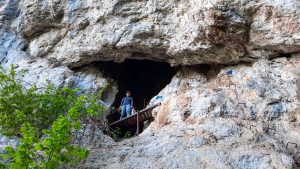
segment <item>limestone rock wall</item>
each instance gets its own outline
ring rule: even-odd
[[[92,149],[91,155],[79,168],[123,168],[172,168],[199,169],[216,168],[220,169],[229,168],[249,169],[276,168],[294,169],[299,161],[300,151],[293,143],[300,144],[299,82],[300,68],[299,54],[289,58],[279,58],[271,60],[262,60],[250,65],[241,64],[236,66],[213,68],[205,71],[200,67],[186,67],[180,70],[172,80],[159,94],[163,98],[158,100],[154,97],[150,104],[161,101],[162,105],[153,111],[155,121],[138,137],[113,144],[109,147],[98,149]],[[229,69],[233,71],[232,77],[225,74]]]
[[[14,64],[18,71],[24,70],[27,72],[22,80],[24,81],[24,85],[30,85],[37,83],[38,87],[43,87],[48,80],[58,86],[67,85],[83,89],[83,92],[98,92],[106,83],[110,83],[112,93],[116,93],[117,90],[115,82],[111,79],[104,76],[101,71],[94,67],[84,66],[73,71],[68,66],[53,62],[39,54],[50,50],[52,42],[51,38],[56,38],[55,30],[47,28],[56,22],[57,17],[62,16],[63,12],[64,6],[59,6],[60,1],[43,1],[31,1],[9,0],[0,1],[0,62],[2,67],[9,68],[11,64]],[[109,97],[107,104],[110,105],[112,99]],[[39,37],[38,40],[32,37]],[[34,49],[38,53],[34,54]],[[51,10],[52,7],[56,9]]]
[[[47,79],[56,85],[68,85],[81,88],[86,92],[97,92],[108,82],[113,81],[90,64],[95,61],[105,61],[112,60],[120,63],[126,59],[144,59],[167,62],[174,66],[183,65],[171,82],[158,94],[163,96],[162,106],[154,110],[155,121],[138,137],[117,143],[91,127],[88,131],[95,134],[80,143],[91,149],[91,156],[78,168],[215,168],[295,168],[300,155],[299,149],[292,145],[287,146],[287,142],[300,143],[299,132],[300,67],[299,62],[300,42],[300,0],[175,0],[100,0],[1,0],[0,5],[0,63],[5,69],[14,63],[18,70],[27,70],[28,74],[22,79],[25,85],[36,83],[42,87]],[[107,104],[111,104],[117,91],[116,83],[112,82],[110,98],[103,99]],[[1,145],[10,144],[5,138],[0,138]],[[234,72],[232,78],[226,75],[228,68]],[[208,69],[196,64],[210,64]],[[152,103],[158,101],[153,98]]]
[[[28,29],[30,28],[24,28],[30,25],[35,29],[40,25],[48,23],[49,26],[53,24],[43,17],[48,14],[48,6],[42,5],[38,7],[43,7],[44,12],[38,13],[30,11],[25,14],[22,10],[32,7],[37,7],[33,5],[38,2],[36,1],[4,0],[0,2],[0,63],[3,68],[8,69],[10,68],[11,64],[14,64],[17,71],[25,71],[24,77],[19,77],[25,87],[36,84],[38,88],[44,88],[48,81],[57,86],[68,86],[81,88],[83,92],[98,93],[108,82],[109,84],[108,90],[111,95],[103,96],[103,100],[109,107],[112,103],[116,93],[118,91],[116,82],[112,79],[104,76],[100,70],[94,67],[87,66],[83,66],[74,70],[71,69],[65,65],[61,65],[53,62],[49,62],[48,58],[38,57],[28,51],[33,47],[41,53],[43,51],[48,51],[51,47],[49,37],[41,36],[44,37],[43,42],[39,41],[39,44],[33,44],[36,43],[27,36],[31,33],[37,33]],[[0,136],[0,152],[7,145],[15,145],[17,141],[7,139],[7,138]],[[59,10],[55,10],[56,13],[54,18],[60,15]],[[59,4],[60,0],[55,3],[49,3],[53,5]],[[43,19],[43,23],[39,21]],[[24,18],[26,16],[28,20]],[[51,32],[54,30],[48,30]],[[24,31],[25,33],[20,33]]]
[[[300,39],[299,25],[300,21],[300,2],[296,0],[281,1],[277,0],[236,0],[232,1],[224,0],[183,0],[175,1],[157,0],[153,1],[145,0],[131,0],[127,1],[117,0],[108,1],[78,0],[67,1],[51,0],[6,0],[3,2],[1,19],[4,24],[9,24],[13,32],[20,36],[26,45],[26,53],[32,57],[45,57],[55,64],[75,67],[89,63],[96,60],[112,60],[120,62],[127,58],[148,59],[168,62],[173,65],[187,65],[203,63],[213,63],[230,64],[242,61],[251,61],[266,57],[273,57],[281,53],[291,53],[299,51]],[[16,17],[7,21],[12,16]]]

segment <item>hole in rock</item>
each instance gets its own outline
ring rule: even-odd
[[[286,60],[290,60],[292,58],[292,54],[290,53],[279,53],[279,57],[284,57],[288,59]]]
[[[26,52],[28,48],[28,44],[24,44],[22,48],[20,49],[25,52]]]
[[[125,94],[127,90],[131,91],[131,95],[133,99],[133,106],[135,110],[141,110],[145,108],[151,99],[155,96],[169,83],[176,72],[176,68],[172,67],[167,63],[162,62],[158,62],[147,60],[134,60],[130,59],[125,61],[121,63],[117,63],[112,61],[106,61],[96,62],[95,64],[105,75],[110,77],[117,81],[118,85],[118,92],[113,103],[112,107],[119,108],[122,98],[127,94]],[[120,119],[120,112],[112,112],[108,117],[109,124]],[[121,127],[121,133],[125,134],[124,133],[128,131],[133,135],[137,127],[135,126],[125,129]]]

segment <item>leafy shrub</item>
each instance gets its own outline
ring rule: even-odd
[[[13,65],[8,73],[2,68],[0,68],[0,133],[6,136],[11,137],[18,136],[20,139],[20,144],[15,147],[5,147],[6,153],[1,155],[2,160],[6,162],[0,165],[0,169],[2,167],[14,169],[33,168],[56,168],[61,165],[72,164],[76,164],[88,156],[88,151],[80,147],[71,144],[72,131],[80,131],[80,120],[88,118],[98,117],[106,111],[106,107],[99,103],[95,95],[77,95],[79,89],[74,89],[67,87],[56,87],[50,83],[43,89],[39,89],[34,85],[26,89],[22,85],[21,81],[17,80],[18,75]]]
[[[125,139],[131,138],[132,136],[132,134],[128,131],[127,131],[124,136]]]

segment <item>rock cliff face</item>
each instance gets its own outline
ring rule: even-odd
[[[233,72],[232,78],[226,75],[227,68],[213,69],[206,71],[197,67],[187,67],[179,71],[170,84],[165,87],[159,94],[163,97],[162,105],[153,111],[155,121],[139,136],[110,146],[92,150],[90,158],[80,168],[96,168],[100,166],[104,168],[208,168],[286,168],[296,168],[296,164],[300,154],[300,150],[291,143],[300,144],[299,99],[299,80],[300,68],[299,55],[288,58],[279,58],[272,60],[261,60],[251,65],[240,65],[229,67]],[[152,103],[156,102],[154,97]]]
[[[24,51],[32,57],[46,57],[55,65],[67,65],[73,67],[86,64],[98,60],[114,60],[120,62],[127,58],[150,59],[168,62],[173,65],[181,64],[186,65],[205,63],[214,63],[231,64],[266,57],[273,57],[281,53],[287,53],[299,51],[300,42],[299,27],[299,13],[300,3],[296,0],[281,1],[277,0],[241,0],[229,1],[225,0],[169,1],[162,0],[150,1],[139,1],[135,0],[123,1],[118,0],[108,1],[77,0],[71,1],[65,1],[53,0],[49,1],[37,0],[4,0],[2,8],[2,25],[11,24],[10,31],[20,36],[25,43]]]
[[[84,92],[97,92],[107,83],[111,84],[109,88],[110,96],[102,100],[111,105],[118,90],[115,80],[105,76],[97,67],[91,65],[97,61],[110,61],[121,62],[127,59],[143,59],[166,62],[174,66],[181,65],[171,82],[158,94],[163,96],[162,105],[152,112],[156,119],[140,136],[117,143],[97,130],[91,129],[87,131],[98,134],[81,143],[91,149],[91,156],[79,167],[87,168],[295,168],[300,162],[300,148],[291,143],[300,144],[300,89],[300,0],[179,0],[175,1],[163,0],[100,0],[2,0],[0,4],[0,62],[3,67],[8,68],[10,64],[15,64],[19,70],[27,70],[28,74],[23,79],[25,86],[29,83],[37,83],[42,86],[48,79],[56,85],[68,85],[82,88]],[[233,72],[231,77],[225,73],[229,68]],[[8,144],[5,138],[1,145]],[[158,101],[153,98],[150,103]]]
[[[74,70],[72,70],[65,65],[62,65],[57,63],[51,62],[46,58],[39,54],[38,55],[34,54],[34,49],[38,53],[42,53],[46,51],[50,51],[52,41],[54,37],[58,40],[54,32],[56,32],[54,27],[50,29],[46,26],[52,27],[52,24],[57,23],[53,20],[47,20],[46,15],[56,15],[54,16],[60,15],[60,10],[58,9],[54,11],[50,14],[48,10],[51,5],[59,5],[60,1],[54,2],[30,1],[8,0],[0,2],[0,59],[1,65],[5,68],[9,68],[11,64],[15,64],[17,70],[25,70],[28,72],[23,80],[25,85],[37,83],[38,87],[42,87],[46,82],[46,80],[49,80],[57,86],[68,85],[81,88],[85,92],[96,92],[107,83],[111,84],[110,88],[111,92],[115,94],[118,91],[112,79],[106,78],[103,75],[98,69],[87,66],[83,66]],[[111,104],[111,99],[106,103]],[[40,10],[40,13],[39,13],[35,10]],[[50,36],[51,32],[54,34]]]

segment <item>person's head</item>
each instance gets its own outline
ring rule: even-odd
[[[131,94],[130,91],[126,91],[126,95],[128,98]]]

